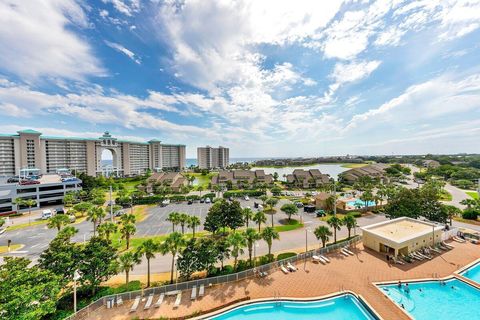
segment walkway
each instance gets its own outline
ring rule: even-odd
[[[405,280],[410,279],[431,278],[435,272],[439,277],[449,276],[456,270],[480,257],[480,246],[468,243],[464,244],[452,243],[456,248],[436,257],[430,261],[423,261],[402,266],[390,265],[385,261],[384,256],[363,248],[363,244],[358,244],[354,251],[357,255],[348,257],[338,254],[330,254],[331,263],[326,265],[315,264],[310,261],[306,263],[306,270],[303,270],[303,262],[298,264],[299,271],[285,275],[280,271],[274,272],[265,279],[251,279],[223,285],[216,286],[206,290],[206,296],[193,302],[190,299],[190,292],[184,292],[181,305],[178,309],[173,309],[174,297],[166,299],[160,308],[153,308],[144,312],[142,302],[137,312],[129,313],[132,301],[125,301],[124,306],[107,309],[103,307],[86,319],[94,320],[101,319],[118,320],[122,319],[143,318],[179,317],[193,314],[201,310],[210,310],[247,296],[252,299],[272,297],[274,292],[279,292],[282,297],[311,297],[320,296],[339,291],[341,289],[353,291],[363,296],[370,305],[385,319],[408,319],[405,314],[377,289],[371,282]]]

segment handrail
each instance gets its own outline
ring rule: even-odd
[[[355,235],[352,239],[331,245],[324,248],[310,250],[306,252],[298,254],[295,256],[276,261],[232,274],[194,280],[145,289],[134,291],[124,292],[124,293],[105,296],[100,298],[66,318],[66,320],[75,320],[82,319],[106,304],[107,299],[116,301],[120,296],[123,301],[130,300],[138,295],[143,296],[147,296],[150,294],[156,294],[165,293],[171,291],[191,289],[194,285],[198,287],[202,284],[207,287],[218,284],[233,282],[250,278],[256,274],[252,271],[255,269],[262,272],[270,271],[278,268],[279,265],[284,263],[301,261],[314,255],[320,255],[328,253],[358,242],[363,238],[359,235]]]

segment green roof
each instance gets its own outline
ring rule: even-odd
[[[41,138],[45,140],[47,139],[58,140],[72,140],[87,141],[85,140],[92,141],[99,141],[99,138],[91,138],[73,137],[55,136],[42,136]]]
[[[162,142],[160,140],[156,139],[152,139],[147,142],[151,143],[156,142]]]
[[[21,130],[16,132],[18,133],[33,134],[37,134],[41,135],[43,133],[30,129],[24,129],[26,130]]]
[[[6,134],[4,134],[0,133],[0,137],[18,137],[18,135]]]

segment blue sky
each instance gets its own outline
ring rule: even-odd
[[[104,0],[94,1],[68,0],[22,1],[0,0],[0,133],[10,133],[28,127],[50,135],[97,137],[107,129],[117,137],[141,141],[156,137],[164,142],[187,144],[187,157],[195,157],[197,145],[229,145],[232,157],[307,156],[358,154],[395,154],[479,152],[480,145],[480,1],[216,1]]]

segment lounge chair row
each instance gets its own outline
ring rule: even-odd
[[[299,269],[293,265],[289,262],[286,263],[288,264],[283,264],[283,262],[280,266],[280,268],[284,274],[288,274],[288,273],[297,271]]]
[[[156,308],[160,307],[164,300],[165,296],[172,296],[176,295],[176,297],[173,308],[177,308],[180,306],[182,297],[182,291],[177,290],[165,293],[161,293],[158,298],[154,305]],[[154,298],[154,293],[148,295],[145,305],[143,309],[148,310],[152,305]],[[137,296],[134,301],[130,310],[130,312],[135,312],[138,308],[141,301],[141,296]],[[197,298],[197,285],[192,287],[191,299],[194,300]],[[204,296],[205,292],[205,287],[203,283],[199,288],[198,293],[198,297]],[[117,305],[123,304],[122,298],[117,298]]]
[[[313,254],[312,259],[315,262],[319,262],[323,264],[330,263],[330,261],[326,256],[322,255],[314,255]]]

